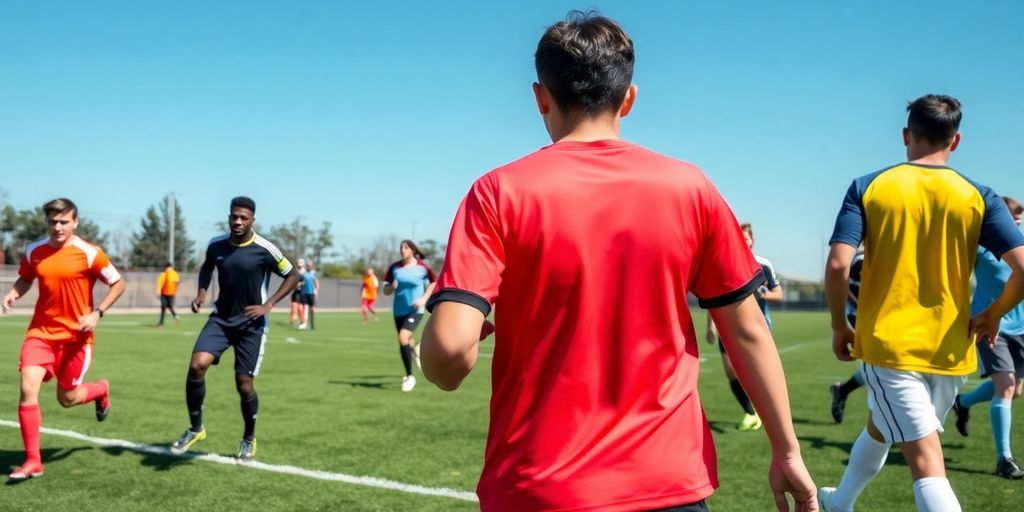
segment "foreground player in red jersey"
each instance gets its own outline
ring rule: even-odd
[[[97,420],[104,421],[110,412],[109,384],[105,379],[82,383],[91,363],[95,328],[99,320],[124,292],[124,281],[103,250],[75,236],[78,209],[70,199],[58,198],[43,205],[50,237],[28,245],[19,268],[19,277],[3,300],[4,310],[8,309],[31,288],[33,280],[39,280],[39,296],[20,354],[21,388],[18,414],[26,455],[26,463],[9,475],[11,480],[20,480],[43,475],[43,468],[40,450],[41,415],[38,396],[42,383],[57,376],[57,400],[64,408],[94,402]],[[93,289],[97,279],[111,287],[98,306],[93,306]]]
[[[427,304],[433,313],[423,335],[422,364],[425,377],[444,390],[456,389],[476,362],[480,334],[493,303],[496,307],[490,422],[483,470],[477,490],[483,511],[512,510],[634,511],[639,510],[701,511],[718,485],[715,450],[698,395],[698,342],[686,298],[692,291],[711,312],[740,379],[760,413],[773,450],[768,480],[779,510],[789,510],[786,493],[794,496],[797,510],[817,510],[814,485],[805,468],[793,429],[783,371],[773,340],[753,293],[766,282],[728,205],[698,168],[620,140],[618,123],[632,108],[638,90],[631,82],[634,54],[631,40],[613,20],[573,12],[568,21],[555,24],[542,37],[535,56],[539,81],[533,86],[539,110],[554,144],[487,174],[475,182],[457,212],[437,290]]]

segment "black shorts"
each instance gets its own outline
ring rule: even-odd
[[[723,343],[720,337],[718,340],[718,347],[721,354],[726,354],[726,351]]]
[[[301,303],[310,306],[315,306],[315,294],[309,294],[303,293]]]
[[[257,376],[260,370],[264,353],[264,347],[266,339],[266,331],[260,320],[248,325],[239,327],[232,327],[224,326],[212,319],[210,319],[199,334],[192,353],[206,352],[215,356],[214,365],[219,364],[221,355],[230,347],[234,347],[235,357],[235,373],[243,375]]]
[[[1024,377],[1024,336],[1001,333],[997,336],[994,348],[989,348],[987,340],[976,345],[978,354],[980,360],[979,369],[981,377],[987,377],[994,373],[1012,373],[1019,378]]]
[[[855,328],[856,324],[856,315],[849,315],[848,313],[847,318],[848,322],[850,323],[851,327]]]
[[[175,296],[171,295],[169,296],[165,295],[161,295],[160,299],[161,303],[161,308],[173,309],[174,305]]]
[[[402,316],[394,316],[396,331],[407,330],[411,332],[415,332],[424,314],[415,312],[410,314]]]
[[[291,302],[296,303],[301,303],[302,301],[302,295],[301,291],[297,290],[296,290],[292,292],[291,297]]]

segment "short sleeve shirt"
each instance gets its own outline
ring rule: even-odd
[[[385,276],[385,283],[396,282],[394,302],[392,307],[394,316],[399,317],[405,316],[415,313],[425,313],[425,308],[417,308],[412,304],[424,295],[427,285],[436,281],[436,276],[427,263],[419,259],[414,265],[404,266],[401,261],[396,262],[389,266]]]
[[[76,236],[67,244],[61,247],[55,247],[46,240],[41,240],[28,245],[19,268],[19,276],[27,280],[38,280],[39,295],[26,337],[57,341],[75,342],[84,341],[92,344],[94,339],[93,332],[78,332],[78,318],[92,312],[94,308],[93,289],[97,280],[111,286],[122,278],[102,249]]]
[[[687,301],[691,291],[704,307],[722,307],[747,297],[766,281],[747,245],[731,210],[700,169],[623,141],[559,142],[478,178],[457,210],[448,245],[446,261],[429,307],[448,300],[476,307],[486,315],[496,307],[490,428],[478,492],[483,510],[648,510],[701,501],[718,485],[714,446],[696,388],[699,371],[698,345]]]
[[[1010,249],[1024,244],[1024,239],[1001,198],[989,188],[972,181],[949,167],[903,163],[856,179],[851,185],[841,207],[830,243],[843,243],[855,247],[864,242],[865,254],[860,291],[856,334],[853,355],[868,363],[892,369],[949,375],[966,375],[977,369],[976,353],[968,336],[971,301],[970,279],[980,244],[997,258]]]
[[[983,248],[979,248],[975,267],[976,285],[971,307],[972,315],[979,313],[993,303],[1001,293],[1012,272],[1009,266],[1004,262],[998,260],[993,253]],[[1024,335],[1024,301],[1012,309],[1002,317],[1000,324],[1000,333],[1012,335]]]
[[[210,318],[225,326],[242,326],[252,323],[243,313],[246,306],[263,304],[269,297],[269,284],[271,272],[284,277],[292,271],[292,264],[273,243],[254,233],[250,240],[240,245],[233,244],[227,234],[211,240],[206,252],[206,262],[212,262],[217,271],[219,293]],[[265,327],[267,318],[263,318],[257,327]]]

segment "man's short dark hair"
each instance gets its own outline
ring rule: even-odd
[[[254,200],[248,197],[244,196],[237,196],[231,200],[230,206],[232,210],[237,207],[239,207],[248,209],[255,214],[255,209],[256,209]]]
[[[173,267],[173,263],[169,262],[168,261],[165,265],[165,268],[171,268]]]
[[[633,42],[616,22],[593,12],[571,11],[565,20],[549,27],[540,40],[535,55],[535,63],[539,82],[547,88],[560,110],[565,114],[579,107],[588,117],[616,111],[620,106],[631,83],[634,63]]]
[[[77,207],[74,202],[67,198],[55,198],[42,206],[43,210],[46,217],[48,218],[53,215],[60,214],[71,213],[72,219],[77,220]]]
[[[930,94],[912,101],[906,108],[909,113],[907,127],[916,138],[937,145],[949,144],[958,130],[962,118],[961,103],[951,96]]]

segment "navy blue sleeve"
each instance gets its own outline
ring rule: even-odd
[[[982,223],[979,245],[993,253],[996,258],[1001,258],[1004,253],[1014,248],[1024,245],[1024,235],[1017,226],[1004,202],[1001,197],[988,187],[975,184],[985,201],[985,212]]]
[[[865,228],[865,216],[863,203],[864,179],[860,178],[851,183],[837,217],[833,233],[828,244],[843,243],[857,248],[863,240]]]

